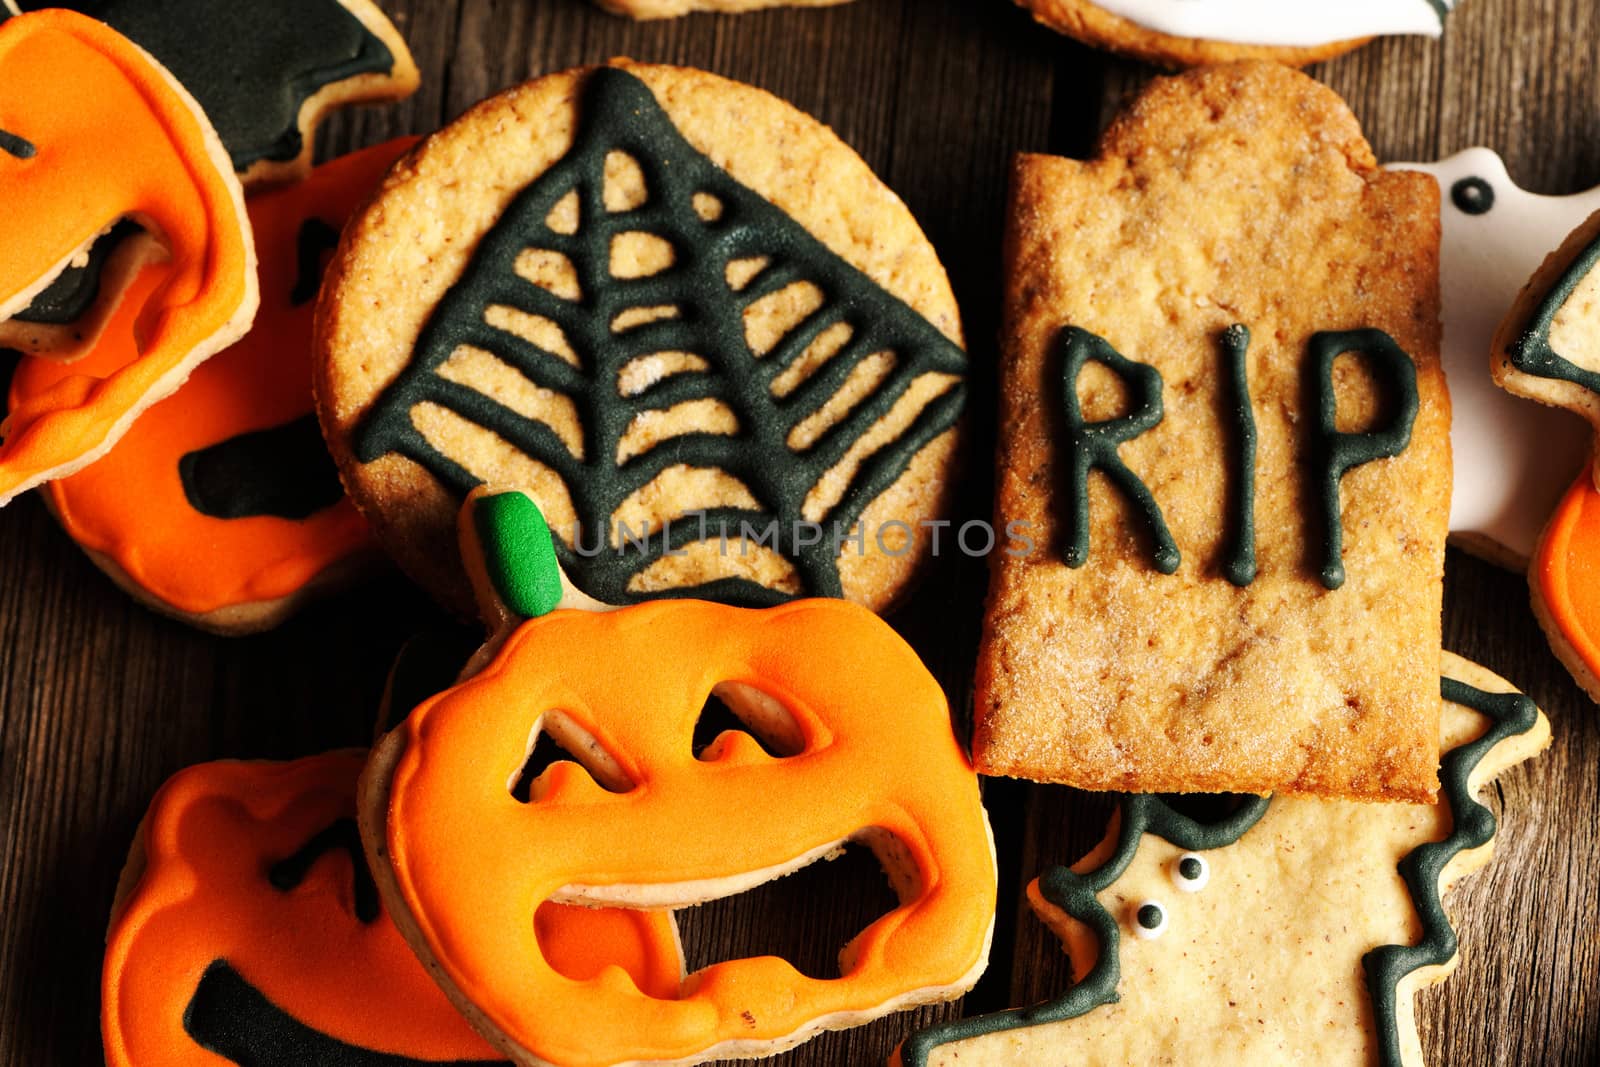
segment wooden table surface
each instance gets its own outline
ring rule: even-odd
[[[406,636],[439,620],[424,599],[392,575],[322,604],[272,634],[232,641],[209,637],[135,607],[60,532],[32,497],[0,516],[0,1065],[30,1067],[99,1063],[98,983],[104,923],[127,845],[153,791],[178,768],[215,757],[288,758],[367,741],[387,665]],[[972,338],[977,434],[961,508],[974,518],[988,513],[1001,214],[1008,158],[1018,149],[1087,156],[1111,111],[1153,72],[1081,47],[1034,26],[1006,0],[861,0],[845,7],[637,25],[601,14],[581,0],[381,0],[411,44],[425,79],[408,103],[337,116],[322,136],[324,156],[405,132],[430,132],[484,96],[532,75],[619,55],[698,66],[766,88],[832,125],[912,207],[948,265]],[[1528,608],[1525,581],[1451,550],[1445,597],[1446,646],[1503,674],[1538,700],[1555,725],[1553,749],[1503,777],[1488,798],[1504,820],[1495,864],[1460,887],[1453,901],[1465,951],[1457,975],[1420,998],[1420,1021],[1430,1064],[1590,1064],[1600,1048],[1600,718],[1595,707],[1551,656]],[[1464,0],[1443,41],[1390,39],[1311,71],[1349,99],[1382,160],[1434,160],[1479,143],[1498,149],[1523,187],[1562,194],[1600,184],[1600,5],[1593,0]],[[989,974],[965,1001],[819,1039],[775,1061],[787,1064],[878,1064],[913,1024],[1038,1000],[1062,990],[1067,973],[1062,951],[1020,904],[1021,887],[1046,864],[1070,862],[1101,835],[1107,801],[1068,790],[992,781],[986,791],[1002,859],[1001,909]],[[838,946],[893,902],[869,855],[854,855],[683,917],[690,967],[749,953],[781,952],[810,973],[827,973]],[[983,567],[946,558],[896,621],[964,706],[980,617]]]

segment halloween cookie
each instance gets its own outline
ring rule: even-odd
[[[1330,90],[1281,65],[1248,62],[1156,81],[1109,130],[1093,163],[1023,155],[1015,168],[1007,247],[997,528],[1026,529],[1034,550],[996,553],[976,685],[974,754],[980,770],[1101,790],[1287,793],[1425,801],[1436,789],[1438,698],[1429,664],[1438,648],[1450,462],[1448,397],[1439,363],[1438,188],[1427,176],[1378,170],[1353,116]]]
[[[135,222],[124,219],[66,268],[22,310],[0,324],[0,346],[31,355],[69,363],[90,353],[115,315],[125,294],[146,264],[161,257],[160,243]]]
[[[102,1031],[108,1067],[208,1067],[221,1063],[334,1067],[486,1067],[504,1062],[433,984],[384,911],[362,852],[355,820],[355,784],[366,753],[346,751],[284,763],[216,762],[186,769],[163,786],[140,830],[118,896],[109,933],[102,982]],[[575,983],[603,978],[662,993],[678,988],[682,958],[669,914],[546,904],[528,916],[527,926],[556,971]]]
[[[546,76],[488,100],[421,145],[346,232],[318,309],[318,413],[352,496],[403,568],[456,610],[472,610],[452,534],[461,499],[480,482],[524,488],[540,501],[561,541],[561,561],[584,592],[612,604],[672,593],[761,605],[799,595],[845,596],[881,609],[903,589],[932,542],[925,523],[941,515],[965,390],[958,312],[941,266],[907,210],[827,128],[763,92],[698,71],[627,63]]]
[[[1535,273],[1493,338],[1493,370],[1496,381],[1513,394],[1573,411],[1600,428],[1600,216],[1599,212],[1580,225]],[[1579,683],[1600,701],[1600,600],[1594,593],[1600,586],[1600,468],[1587,461],[1542,532],[1529,572],[1533,608],[1555,652]],[[1540,427],[1565,419],[1546,412],[1537,422]]]
[[[49,10],[0,21],[0,200],[17,223],[0,232],[0,320],[19,312],[119,220],[135,217],[160,237],[167,256],[149,293],[133,308],[136,351],[127,363],[104,378],[73,374],[9,413],[0,450],[0,504],[46,480],[70,474],[110,449],[142,410],[175,390],[202,361],[242,336],[257,307],[255,257],[240,186],[214,133],[192,98],[139,48],[101,24],[69,11]]]
[[[849,0],[593,0],[603,9],[616,14],[643,20],[674,17],[696,12],[712,12],[735,13],[782,6],[807,7],[833,6]]]
[[[1038,22],[1090,45],[1170,67],[1187,67],[1249,59],[1269,60],[1301,66],[1343,54],[1380,35],[1407,34],[1438,37],[1456,0],[1341,0],[1337,3],[1285,3],[1280,0],[1017,0]]]
[[[311,597],[355,575],[376,552],[364,522],[346,498],[312,412],[310,343],[312,314],[322,267],[344,222],[413,140],[404,138],[323,164],[304,182],[253,196],[247,204],[260,258],[261,309],[247,337],[199,368],[177,393],[149,409],[112,451],[93,465],[45,487],[48,504],[66,531],[117,584],[152,608],[222,634],[253,632],[275,626]],[[105,379],[135,358],[134,312],[161,278],[161,267],[149,267],[93,354],[70,365],[25,360],[12,380],[11,407],[23,408],[75,375]],[[204,547],[206,566],[195,566],[195,553]]]
[[[1446,979],[1457,961],[1459,943],[1440,899],[1457,880],[1488,862],[1497,825],[1479,794],[1499,773],[1545,748],[1550,725],[1530,700],[1481,667],[1444,655],[1441,792],[1438,805],[1378,805],[1299,798],[1251,799],[1220,822],[1197,822],[1155,796],[1126,797],[1104,843],[1073,868],[1052,868],[1029,887],[1029,902],[1067,947],[1077,982],[1061,997],[1038,1006],[942,1025],[909,1038],[896,1060],[901,1067],[1027,1067],[1048,1062],[1111,1066],[1163,1063],[1314,1063],[1328,1067],[1421,1067],[1423,1060],[1412,1005],[1416,990]]]
[[[1443,363],[1451,391],[1454,470],[1450,527],[1452,542],[1499,565],[1520,571],[1527,566],[1541,529],[1589,452],[1589,431],[1578,418],[1539,410],[1496,387],[1485,363],[1497,326],[1519,291],[1550,250],[1600,206],[1600,188],[1570,197],[1539,196],[1516,187],[1498,154],[1476,147],[1433,165],[1396,164],[1433,175],[1441,185],[1442,251]]]
[[[997,870],[974,773],[953,733],[944,694],[907,645],[865,608],[839,600],[803,600],[762,610],[671,599],[600,612],[559,607],[582,599],[561,579],[549,530],[527,496],[477,491],[461,519],[474,573],[504,624],[468,679],[423,704],[379,744],[361,783],[362,832],[382,895],[402,931],[459,1007],[495,1044],[520,1064],[689,1063],[774,1053],[824,1030],[856,1025],[897,1009],[956,996],[972,986],[987,961]],[[838,978],[807,978],[779,957],[740,959],[707,966],[666,997],[607,973],[580,983],[558,976],[534,936],[526,917],[547,900],[636,907],[677,907],[729,896],[836,853],[850,840],[872,847],[901,903],[841,948]],[[724,731],[697,757],[692,748],[696,723],[715,692],[749,729]],[[546,736],[571,755],[531,778],[523,769]]]
[[[1497,384],[1518,396],[1576,412],[1600,430],[1600,212],[1595,213],[1575,229],[1558,249],[1549,255],[1525,286],[1493,339],[1492,371]]]
[[[236,170],[247,184],[296,180],[310,172],[313,134],[324,113],[343,105],[401,99],[416,90],[420,76],[403,39],[373,0],[277,0],[273,3],[219,3],[203,0],[0,0],[0,19],[5,6],[24,11],[49,7],[74,9],[109,25],[152,54],[198,101],[221,138]]]

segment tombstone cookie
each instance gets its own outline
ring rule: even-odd
[[[163,786],[143,824],[126,869],[109,931],[102,983],[102,1027],[107,1067],[212,1067],[223,1064],[341,1067],[491,1067],[505,1062],[462,1018],[415,958],[382,907],[361,849],[354,815],[355,785],[366,753],[348,750],[286,763],[215,762],[188,768]],[[682,972],[673,918],[669,914],[550,905],[530,917],[529,927],[559,972],[575,982],[611,974],[650,990],[676,989]]]
[[[1030,904],[1068,948],[1076,983],[1058,998],[1038,1006],[941,1025],[908,1039],[897,1058],[899,1067],[1029,1067],[1050,1062],[1086,1065],[1315,1063],[1327,1067],[1421,1067],[1423,1060],[1412,1005],[1416,990],[1446,979],[1458,958],[1457,935],[1440,900],[1453,884],[1488,861],[1498,824],[1479,796],[1500,772],[1536,754],[1549,743],[1549,724],[1530,700],[1479,666],[1444,655],[1441,790],[1437,805],[1380,805],[1301,798],[1247,799],[1235,813],[1217,822],[1197,822],[1154,795],[1125,798],[1104,842],[1076,866],[1051,868],[1028,888]]]
[[[867,609],[841,600],[809,599],[758,610],[676,599],[598,611],[561,577],[549,531],[527,496],[477,489],[461,518],[468,561],[497,633],[461,683],[416,707],[376,748],[361,788],[362,831],[382,895],[403,933],[468,1017],[518,1064],[690,1063],[779,1052],[825,1030],[858,1025],[894,1010],[958,996],[975,982],[987,959],[996,889],[994,856],[974,773],[953,732],[945,695],[908,646]],[[837,853],[851,840],[872,847],[900,903],[841,948],[838,977],[810,978],[777,956],[729,960],[700,969],[667,997],[607,973],[578,983],[553,972],[527,918],[546,901],[637,907],[678,907],[730,896]],[[695,727],[714,693],[741,722],[695,754]],[[571,758],[529,771],[547,740]]]
[[[996,553],[976,684],[974,756],[981,772],[1055,781],[1093,790],[1290,793],[1426,801],[1436,789],[1438,697],[1430,664],[1440,643],[1441,584],[1450,469],[1448,400],[1438,355],[1438,191],[1429,177],[1380,171],[1352,115],[1332,92],[1284,66],[1251,62],[1156,81],[1107,132],[1092,163],[1025,155],[1016,162],[1008,243],[997,527],[1026,530],[1033,550]]]
[[[245,338],[198,369],[177,393],[149,409],[110,453],[86,469],[45,486],[46,502],[65,530],[117,584],[154,609],[204,628],[227,634],[254,632],[276,625],[309,599],[359,573],[377,551],[363,521],[346,498],[315,421],[311,395],[311,319],[322,267],[344,222],[414,139],[402,139],[343,157],[318,167],[306,181],[251,197],[248,207],[260,258],[261,310]],[[29,359],[19,367],[11,386],[12,408],[25,407],[70,376],[108,377],[136,355],[133,313],[160,278],[160,267],[150,267],[131,291],[129,300],[91,356],[69,365]],[[195,553],[204,550],[207,565],[195,566]]]
[[[1454,471],[1450,528],[1453,543],[1492,562],[1519,571],[1527,566],[1542,527],[1590,452],[1590,434],[1579,419],[1529,405],[1496,387],[1484,359],[1502,317],[1547,253],[1600,206],[1600,188],[1566,198],[1530,194],[1515,185],[1498,154],[1476,147],[1433,165],[1397,164],[1433,175],[1441,186],[1443,347],[1442,356],[1451,394]]]
[[[1343,54],[1380,35],[1441,35],[1446,17],[1459,0],[1343,0],[1337,3],[1285,2],[1281,0],[1016,0],[1040,23],[1092,46],[1172,67],[1187,67],[1249,59],[1269,60],[1301,66]]]
[[[758,604],[801,595],[844,596],[881,609],[902,592],[930,545],[926,521],[941,515],[965,387],[958,314],[943,270],[903,204],[825,127],[765,93],[697,71],[627,63],[545,76],[487,101],[421,145],[351,226],[330,270],[317,318],[318,412],[352,497],[403,568],[463,614],[471,604],[454,546],[454,517],[466,492],[482,482],[524,488],[540,501],[560,539],[561,561],[583,591],[611,604],[671,593]]]
[[[198,365],[245,333],[257,307],[255,257],[240,187],[216,136],[192,98],[138,47],[99,23],[69,11],[51,10],[0,21],[0,194],[9,222],[0,235],[0,321],[23,309],[100,236],[125,218],[138,218],[160,239],[167,253],[151,292],[136,308],[134,358],[105,377],[75,374],[9,412],[0,449],[0,504],[44,481],[69,474],[102,455],[123,435],[140,412],[176,389]]]

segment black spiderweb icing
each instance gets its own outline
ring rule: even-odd
[[[412,422],[413,407],[433,403],[487,430],[562,477],[580,522],[580,553],[558,539],[562,563],[584,591],[613,604],[636,600],[628,581],[666,553],[700,540],[739,541],[747,527],[770,535],[761,542],[791,561],[805,595],[841,596],[838,561],[843,541],[867,506],[894,483],[924,446],[957,423],[966,393],[959,379],[923,406],[900,433],[865,456],[838,502],[821,519],[823,537],[803,527],[805,497],[925,374],[964,375],[966,355],[927,320],[842,259],[784,213],[720,169],[685,140],[644,84],[623,70],[604,68],[590,76],[581,108],[582,123],[571,152],[521,192],[481,241],[462,279],[442,299],[419,338],[412,360],[371,409],[355,436],[356,456],[365,463],[394,452],[409,457],[463,496],[479,480],[459,462],[433,446]],[[649,538],[596,552],[625,500],[677,465],[725,471],[743,483],[760,506],[708,508],[651,530]],[[571,400],[583,425],[582,457],[576,456],[550,427],[438,372],[462,345],[489,353],[533,384]],[[737,433],[682,432],[618,463],[618,445],[637,416],[704,399],[720,401],[738,418]],[[816,286],[824,299],[765,354],[757,357],[745,335],[743,314],[753,303],[802,281]],[[890,352],[894,363],[865,398],[804,448],[789,447],[790,433],[825,407],[866,360]],[[609,264],[613,237],[644,233],[671,244],[672,266],[646,278],[614,278]],[[494,306],[539,317],[559,327],[579,366],[485,320]],[[531,249],[565,256],[574,269],[581,295],[569,300],[518,275],[517,259]],[[607,211],[604,198],[606,160],[615,151],[633,158],[645,180],[647,200],[632,210]],[[619,376],[630,363],[658,352],[697,355],[704,367],[672,374],[624,397]],[[842,323],[852,331],[845,345],[791,391],[774,384],[828,330]],[[725,578],[674,593],[742,603],[771,603],[783,596],[744,578]],[[613,323],[625,311],[675,308],[675,316],[620,330]],[[575,233],[551,228],[551,212],[575,193],[579,210]],[[765,259],[755,277],[735,288],[727,276],[731,261]]]

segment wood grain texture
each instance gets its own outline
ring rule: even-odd
[[[273,634],[230,642],[197,634],[133,606],[64,539],[34,498],[0,513],[0,1066],[98,1064],[98,978],[104,921],[129,840],[154,789],[181,766],[218,756],[284,758],[366,741],[389,660],[406,636],[439,620],[422,598],[392,576],[324,604]],[[491,92],[534,74],[618,55],[696,65],[770,89],[833,126],[906,200],[942,253],[962,303],[976,371],[971,455],[963,481],[963,515],[985,518],[989,507],[1000,224],[1007,160],[1018,149],[1088,155],[1105,120],[1152,72],[1050,35],[1002,0],[864,0],[839,8],[637,25],[601,14],[580,0],[381,0],[409,39],[425,78],[421,92],[401,106],[344,113],[319,138],[324,156],[405,132],[427,133]],[[1524,580],[1451,552],[1446,599],[1447,645],[1523,686],[1551,715],[1557,740],[1548,755],[1503,777],[1491,797],[1506,819],[1495,864],[1463,885],[1454,898],[1465,950],[1459,973],[1422,999],[1421,1018],[1430,1064],[1589,1064],[1600,1046],[1600,714],[1552,658],[1531,617]],[[1500,150],[1520,184],[1545,193],[1567,193],[1600,183],[1600,8],[1591,0],[1464,0],[1443,42],[1388,40],[1312,71],[1351,100],[1381,158],[1431,160],[1480,142]],[[1061,990],[1067,973],[1059,947],[1019,905],[1022,886],[1046,864],[1069,862],[1100,837],[1108,801],[1064,790],[991,781],[986,788],[1002,857],[1002,904],[991,971],[966,1001],[820,1039],[773,1062],[794,1065],[878,1064],[913,1023],[1041,999]],[[740,899],[698,909],[684,918],[691,965],[771,950],[822,973],[837,946],[891,903],[871,860],[855,854]],[[983,566],[950,553],[897,619],[963,709],[978,631]]]

